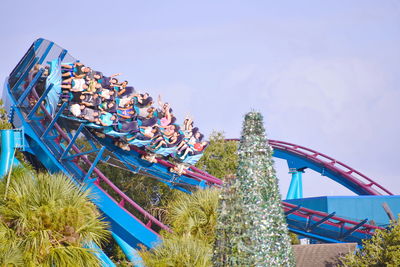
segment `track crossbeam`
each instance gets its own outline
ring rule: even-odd
[[[284,213],[286,216],[295,212],[301,209],[301,206],[297,206],[289,210],[284,212]]]
[[[341,231],[340,239],[342,239],[346,237],[351,234],[358,229],[368,221],[368,219],[365,219],[358,224],[351,228],[345,232],[344,233]],[[342,225],[342,229],[340,230],[342,230],[344,225]]]
[[[332,212],[334,213],[331,213],[325,217],[318,221],[308,226],[307,230],[308,232],[312,231],[318,227],[320,225],[324,223],[334,216],[335,216],[336,212]]]

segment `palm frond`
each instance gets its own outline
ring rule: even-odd
[[[86,242],[93,242],[99,245],[109,237],[108,225],[103,219],[93,203],[89,202],[90,191],[79,188],[65,176],[58,174],[53,175],[47,174],[39,174],[35,177],[30,173],[20,172],[20,176],[16,176],[11,181],[7,197],[0,205],[0,237],[3,241],[6,237],[8,242],[0,242],[0,251],[8,251],[8,247],[17,247],[22,254],[25,266],[36,266],[41,265],[50,266],[92,266],[78,262],[93,263],[95,267],[98,261],[93,261],[94,256],[91,250],[82,248],[82,244]],[[59,259],[61,264],[55,264]],[[52,263],[49,265],[44,263]]]

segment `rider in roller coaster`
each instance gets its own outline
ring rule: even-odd
[[[94,128],[99,133],[103,133],[116,139],[114,144],[124,150],[131,150],[130,146],[144,147],[148,154],[142,158],[156,163],[156,156],[170,156],[179,162],[192,165],[199,160],[208,143],[203,141],[203,136],[190,118],[186,118],[182,126],[177,125],[172,109],[168,103],[164,103],[158,98],[158,108],[153,106],[153,98],[147,93],[137,93],[132,86],[128,86],[128,81],[119,82],[115,77],[121,75],[120,73],[107,77],[100,72],[94,70],[77,61],[77,62],[61,64],[62,92],[59,102],[66,102],[70,104],[66,114],[69,118],[82,120],[90,127]],[[180,174],[185,173],[185,167],[179,166],[171,170]]]

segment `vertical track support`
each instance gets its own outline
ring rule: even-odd
[[[303,197],[302,179],[302,175],[303,171],[302,170],[298,170],[294,168],[291,168],[289,172],[290,173],[292,174],[292,178],[291,181],[287,195],[286,199],[298,199]]]

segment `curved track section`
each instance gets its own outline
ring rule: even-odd
[[[294,168],[298,170],[309,168],[324,175],[341,184],[358,195],[393,195],[390,191],[360,172],[337,160],[324,154],[308,148],[290,143],[270,139],[269,143],[274,150],[274,156],[280,158],[287,160],[289,168]],[[335,213],[328,214],[300,207],[286,202],[282,202],[289,226],[290,231],[305,236],[325,242],[354,242],[361,243],[362,239],[370,238],[375,230],[383,228],[367,224],[367,219],[360,222],[348,220],[335,216]]]
[[[110,181],[96,166],[99,161],[108,161],[118,162],[133,172],[139,172],[156,178],[172,187],[187,192],[194,187],[203,187],[207,185],[217,185],[222,184],[220,180],[194,167],[190,168],[185,175],[178,175],[168,172],[174,164],[159,158],[156,163],[151,163],[141,160],[140,155],[146,153],[138,148],[128,153],[114,146],[110,140],[97,136],[83,124],[69,121],[62,118],[63,105],[55,113],[51,113],[45,106],[46,95],[50,90],[52,85],[43,84],[41,77],[43,69],[33,72],[34,65],[45,63],[55,58],[64,59],[69,57],[67,51],[48,41],[40,39],[33,44],[24,57],[10,75],[6,83],[7,97],[11,103],[14,126],[23,129],[28,149],[50,172],[62,171],[78,184],[83,184],[90,188],[94,194],[93,201],[100,209],[111,223],[113,232],[131,246],[135,248],[140,244],[150,247],[160,241],[157,232],[160,229],[170,230],[165,225],[149,214]],[[360,242],[362,238],[369,237],[377,227],[369,225],[364,222],[354,222],[342,219],[330,214],[326,214],[283,203],[291,231],[327,242]],[[311,167],[311,163],[325,169],[339,170],[336,162],[318,162],[322,154],[310,155],[298,146],[278,141],[271,141],[276,153],[280,152],[282,157],[292,157],[306,162],[298,168]],[[355,191],[358,187],[363,188],[360,192],[366,194],[379,194],[372,187],[381,187],[371,181],[371,185],[365,184],[349,178],[355,171],[348,170],[347,176],[337,170],[338,181],[348,181]],[[77,145],[76,140],[83,135],[90,145],[82,147]]]
[[[286,142],[274,140],[268,140],[274,152],[272,156],[286,160],[288,162],[289,168],[294,168],[297,170],[302,170],[309,168],[341,184],[358,195],[394,195],[390,191],[360,172],[341,162],[329,156],[306,147]],[[225,139],[228,141],[241,141],[238,139]]]
[[[330,178],[346,187],[358,195],[393,195],[390,191],[360,172],[337,160],[324,154],[308,148],[282,141],[270,140],[269,143],[274,149],[274,156],[288,161],[289,166],[299,170],[309,168],[314,170]]]

